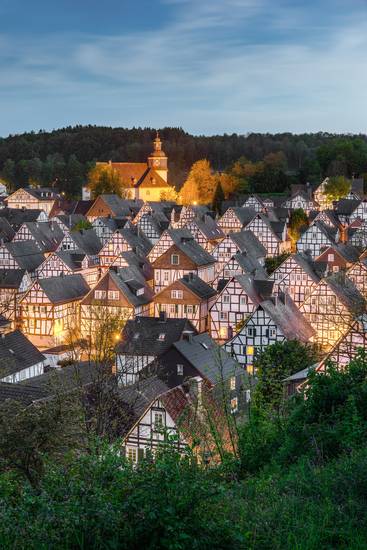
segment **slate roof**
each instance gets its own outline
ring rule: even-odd
[[[342,273],[334,273],[325,279],[325,281],[335,293],[339,299],[347,308],[351,312],[355,312],[365,307],[366,302],[364,298],[352,281]]]
[[[88,293],[90,289],[82,275],[78,274],[71,275],[61,275],[61,276],[39,279],[38,282],[42,290],[44,291],[50,302],[54,304],[63,303],[76,300],[81,299]]]
[[[208,264],[215,263],[215,258],[210,254],[204,248],[200,246],[189,231],[185,229],[169,229],[167,231],[176,246],[186,255],[198,266],[206,265]]]
[[[40,249],[42,253],[54,251],[58,246],[62,240],[64,236],[64,234],[59,225],[55,222],[51,221],[52,222],[27,222],[23,225],[25,225]]]
[[[3,241],[11,241],[15,235],[15,231],[14,230],[5,217],[0,217],[0,242]]]
[[[0,269],[0,288],[14,289],[18,289],[27,270],[21,269]]]
[[[349,199],[342,199],[337,202],[335,206],[336,214],[339,215],[350,216],[362,202],[361,200]]]
[[[47,187],[39,187],[33,188],[27,187],[22,189],[39,200],[49,201],[50,200],[56,199],[60,197],[59,193],[54,190],[53,188]],[[43,194],[49,194],[49,196],[43,196]]]
[[[239,366],[233,358],[225,352],[223,348],[216,344],[212,338],[206,332],[195,336],[190,339],[183,339],[174,343],[174,347],[190,364],[196,368],[203,378],[208,380],[214,385],[233,376],[238,373]]]
[[[60,250],[55,253],[56,257],[57,256],[73,271],[82,269],[82,262],[86,256],[85,252],[81,252],[69,250]]]
[[[267,273],[263,266],[259,262],[252,254],[244,252],[235,254],[234,258],[238,263],[240,267],[245,271],[243,272],[250,274],[255,275],[259,278],[266,279],[267,277]]]
[[[7,400],[12,400],[20,402],[24,405],[27,406],[33,402],[43,398],[46,394],[43,390],[37,387],[29,386],[23,386],[19,384],[12,383],[0,382],[0,402],[3,402]]]
[[[77,387],[81,387],[90,384],[95,380],[98,380],[100,369],[106,368],[105,365],[97,365],[93,362],[87,361],[84,361],[69,365],[64,367],[55,369],[55,368],[48,370],[44,374],[21,381],[16,385],[25,387],[30,386],[42,390],[45,395],[52,395],[55,393],[55,389],[71,390]]]
[[[123,402],[129,407],[131,414],[129,421],[127,422],[126,431],[128,431],[142,415],[151,405],[151,404],[163,394],[169,391],[169,387],[159,378],[156,376],[151,376],[151,377],[140,380],[134,384],[118,388],[119,395]]]
[[[22,224],[29,221],[37,221],[39,217],[43,211],[40,209],[26,209],[10,208],[6,207],[0,209],[0,218],[6,218],[9,223],[16,232]]]
[[[197,218],[190,222],[196,224],[198,228],[202,233],[208,240],[216,240],[222,238],[225,236],[222,230],[215,220],[209,215],[204,215],[203,217]]]
[[[13,241],[9,243],[4,244],[5,248],[9,251],[10,255],[15,259],[21,269],[24,269],[30,272],[34,271],[37,267],[43,263],[46,257],[44,256],[35,242],[29,240],[27,241]]]
[[[13,374],[31,366],[39,363],[45,360],[44,356],[21,331],[17,330],[1,335],[0,338],[0,378]]]
[[[196,330],[188,319],[184,319],[145,317],[138,316],[135,320],[127,320],[121,336],[121,340],[116,347],[116,353],[131,355],[145,355],[158,357],[168,350],[173,344],[181,338],[184,332],[189,331],[196,333]],[[164,339],[159,337],[164,334]]]
[[[325,274],[327,266],[327,264],[323,262],[316,262],[311,255],[305,252],[303,253],[297,253],[291,256],[296,263],[302,268],[304,272],[308,274],[311,279],[317,284]]]
[[[234,277],[238,282],[245,292],[256,305],[257,305],[262,301],[269,298],[271,295],[274,283],[274,282],[268,279],[259,279],[247,274],[237,275]]]
[[[261,303],[260,306],[270,317],[276,325],[280,328],[284,335],[289,340],[296,339],[306,343],[315,333],[315,332],[311,325],[296,306],[290,296],[286,295],[284,301],[279,297],[266,300]]]
[[[139,268],[135,266],[121,268],[115,271],[110,268],[109,274],[114,282],[129,302],[136,307],[137,306],[146,304],[152,301],[154,293],[147,283]],[[144,289],[144,293],[137,296],[136,292],[141,289]]]
[[[257,213],[254,209],[246,207],[232,207],[232,210],[241,223],[243,227],[249,224],[256,215]]]
[[[124,229],[118,229],[118,231],[124,239],[134,251],[138,251],[144,255],[148,254],[152,247],[151,241],[140,231],[138,235],[135,231],[131,229],[127,229],[123,228]]]
[[[78,213],[74,214],[60,214],[56,216],[56,220],[57,219],[69,229],[71,229],[78,223],[84,221],[82,222],[87,222],[87,218],[82,214],[81,213]]]
[[[256,236],[250,229],[246,231],[242,231],[228,234],[229,236],[236,245],[241,252],[241,253],[245,253],[257,259],[266,257],[267,253],[265,248]]]
[[[94,229],[81,229],[83,230],[71,231],[70,236],[79,250],[90,256],[94,256],[98,255],[103,245],[100,239],[97,235]]]
[[[358,251],[355,246],[354,246],[349,243],[337,243],[332,245],[333,250],[334,250],[340,254],[346,261],[350,263],[354,263],[358,261],[360,255]]]
[[[195,274],[190,273],[183,276],[179,281],[187,288],[196,295],[203,300],[208,299],[216,295],[216,291],[208,284]]]

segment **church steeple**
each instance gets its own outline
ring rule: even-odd
[[[158,130],[156,136],[153,142],[153,151],[148,158],[148,166],[153,169],[167,182],[167,177],[168,173],[167,162],[168,160],[162,148],[162,144]]]

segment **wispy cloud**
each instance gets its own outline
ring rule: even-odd
[[[275,4],[269,0],[164,0],[172,8],[176,18],[143,33],[136,29],[120,35],[73,35],[41,36],[31,41],[13,40],[8,36],[0,37],[0,71],[7,76],[0,85],[0,110],[6,111],[4,120],[10,121],[9,107],[16,109],[19,117],[26,115],[27,125],[38,119],[37,127],[82,122],[135,125],[181,125],[194,132],[301,130],[357,131],[366,129],[365,91],[367,87],[367,10],[360,9],[343,20],[336,15],[313,23],[308,8],[285,2]]]

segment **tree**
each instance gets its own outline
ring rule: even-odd
[[[307,215],[303,209],[299,208],[292,211],[290,216],[289,229],[289,234],[291,238],[293,247],[294,249],[296,243],[300,237],[303,228],[307,227],[308,223],[308,219]]]
[[[221,205],[224,199],[224,194],[222,186],[220,181],[218,181],[215,190],[213,198],[212,206],[212,210],[220,215],[221,211]]]
[[[203,159],[194,163],[191,168],[189,175],[180,192],[180,197],[182,204],[188,205],[189,204],[209,204],[212,202],[216,184],[216,177],[212,172],[209,160]]]
[[[7,159],[4,164],[2,170],[2,176],[6,183],[8,188],[8,190],[15,190],[16,186],[15,167],[15,162],[11,159]]]
[[[118,173],[111,165],[95,165],[90,171],[88,175],[88,185],[94,198],[102,194],[116,194],[122,197],[126,196],[128,194]]]
[[[291,254],[288,252],[283,252],[283,253],[277,256],[269,257],[265,258],[265,267],[269,275],[275,271],[289,256]]]
[[[76,231],[92,229],[93,227],[91,223],[86,219],[81,219],[73,226],[72,231]]]
[[[285,378],[314,364],[317,359],[315,349],[309,345],[305,345],[295,340],[289,340],[282,342],[276,342],[266,348],[255,358],[254,365],[258,380],[254,393],[253,400],[255,407],[260,408],[264,408],[279,411],[283,401],[284,395],[284,382]]]
[[[325,185],[324,193],[330,202],[336,201],[347,196],[351,189],[351,181],[343,176],[336,176],[329,178]]]

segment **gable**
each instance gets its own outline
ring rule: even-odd
[[[162,254],[154,261],[153,260],[152,265],[155,269],[159,268],[166,269],[172,269],[181,270],[183,269],[188,270],[197,268],[196,264],[192,260],[192,259],[183,252],[174,244],[173,244]],[[179,264],[171,264],[171,255],[179,255]]]

